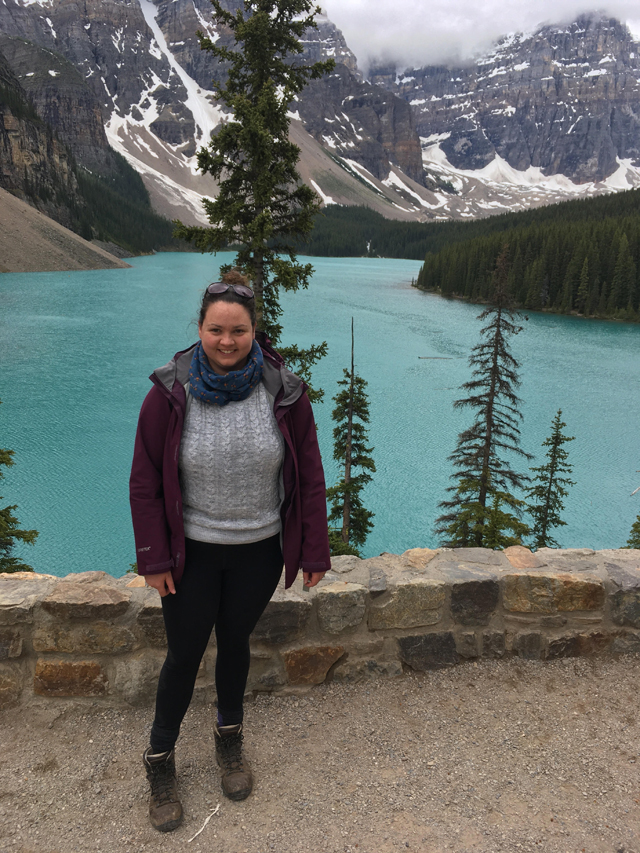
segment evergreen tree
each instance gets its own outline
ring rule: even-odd
[[[579,313],[584,313],[589,299],[590,288],[589,287],[589,265],[588,256],[585,255],[580,275],[579,285],[576,297],[575,306]]]
[[[38,534],[36,530],[23,530],[19,528],[19,522],[12,512],[18,507],[14,505],[0,509],[0,573],[11,573],[21,571],[33,571],[33,568],[23,563],[11,554],[17,540],[33,545]],[[5,476],[1,467],[11,467],[14,463],[13,459],[14,451],[0,448],[0,480]]]
[[[200,250],[216,252],[230,246],[239,247],[235,262],[252,280],[258,314],[258,325],[277,345],[282,329],[278,289],[294,291],[308,286],[314,267],[297,262],[296,243],[309,234],[321,202],[313,190],[301,182],[297,167],[300,149],[289,140],[289,106],[310,79],[318,79],[334,67],[334,60],[305,65],[297,58],[304,50],[300,39],[309,27],[317,27],[313,16],[321,11],[308,0],[244,0],[235,12],[227,11],[220,0],[212,0],[214,22],[233,36],[236,49],[225,48],[198,31],[200,48],[212,54],[228,70],[226,83],[214,81],[215,96],[234,114],[213,135],[207,147],[197,152],[200,171],[211,174],[220,184],[216,200],[203,199],[210,227],[188,227],[178,222],[175,234],[195,244]],[[326,342],[303,351],[296,347],[281,349],[283,356],[297,367],[297,372],[307,380],[312,364],[326,353]]]
[[[564,476],[571,473],[573,467],[567,462],[568,453],[562,446],[575,438],[563,434],[562,430],[566,425],[561,419],[563,410],[559,409],[552,423],[552,433],[541,445],[548,448],[546,453],[547,461],[544,465],[529,469],[537,475],[534,480],[535,484],[528,492],[527,497],[532,501],[528,506],[528,510],[534,521],[533,532],[535,548],[548,547],[560,547],[550,534],[551,528],[567,525],[560,517],[560,512],[565,508],[562,499],[568,495],[567,486],[574,485],[573,481]]]
[[[480,330],[484,340],[473,348],[469,361],[473,378],[462,386],[469,396],[454,402],[455,408],[472,408],[476,413],[473,425],[459,435],[456,449],[449,458],[457,470],[451,477],[459,482],[447,490],[452,493],[451,498],[439,504],[446,512],[436,520],[436,531],[450,547],[487,546],[503,537],[515,545],[529,529],[519,519],[522,502],[511,493],[522,486],[529,478],[513,470],[505,454],[531,458],[520,446],[520,430],[518,425],[522,417],[518,409],[520,401],[515,392],[520,383],[517,373],[518,363],[509,350],[508,338],[521,330],[511,309],[507,283],[509,274],[508,247],[504,246],[498,258],[492,279],[493,303],[480,314],[478,319],[489,322]],[[506,537],[504,531],[511,529],[513,537]]]
[[[373,525],[372,519],[374,514],[364,508],[360,494],[376,469],[371,454],[373,450],[368,444],[369,405],[366,393],[367,382],[356,374],[354,362],[354,334],[352,317],[351,340],[351,370],[344,369],[344,378],[337,383],[342,389],[333,399],[336,405],[331,415],[336,423],[333,433],[334,439],[334,459],[344,465],[344,475],[338,483],[327,490],[327,498],[331,506],[329,517],[330,526],[329,535],[332,555],[351,554],[359,555],[358,549],[362,548]],[[360,469],[360,473],[354,474],[354,469]]]
[[[636,519],[636,520],[632,526],[628,540],[626,546],[622,547],[629,549],[640,549],[640,513]]]
[[[528,526],[518,518],[510,513],[501,511],[502,494],[494,490],[489,490],[492,497],[491,506],[483,542],[484,547],[492,549],[501,549],[522,543],[522,538],[530,532]],[[516,500],[506,505],[515,506],[519,512],[524,505],[524,501]]]
[[[636,269],[634,261],[630,251],[628,239],[626,233],[620,237],[618,254],[614,271],[608,305],[608,313],[621,313],[619,309],[624,309],[625,313],[633,313],[633,306],[635,295]]]

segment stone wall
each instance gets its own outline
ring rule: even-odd
[[[640,651],[640,551],[540,550],[535,553],[519,546],[496,552],[480,549],[413,549],[401,555],[386,554],[366,560],[349,557],[335,558],[333,569],[313,591],[303,591],[300,578],[289,592],[280,587],[254,631],[248,691],[301,691],[327,680],[348,681],[397,676],[407,669],[418,671],[446,667],[472,658],[515,656],[538,660],[585,655]],[[159,595],[136,576],[115,579],[103,572],[88,572],[63,578],[27,573],[0,576],[0,707],[42,698],[83,697],[114,703],[146,704],[152,702],[166,647]],[[195,700],[214,701],[215,645],[213,639],[200,667]]]

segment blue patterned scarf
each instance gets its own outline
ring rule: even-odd
[[[190,383],[189,388],[190,394],[195,398],[211,404],[223,406],[232,401],[240,401],[249,397],[253,390],[261,382],[263,371],[263,354],[258,342],[254,339],[247,363],[241,370],[233,371],[223,375],[215,373],[210,367],[200,341],[196,345],[192,358],[189,374]]]

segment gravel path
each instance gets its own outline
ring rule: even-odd
[[[186,851],[214,853],[308,853],[315,850],[348,853],[390,853],[394,851],[542,851],[568,853],[640,853],[639,658],[583,659],[542,663],[514,660],[467,663],[449,670],[353,685],[328,684],[299,697],[260,696],[246,707],[246,742],[257,780],[255,793],[244,803],[225,801],[220,792],[210,732],[211,709],[200,706],[189,710],[176,756],[186,820],[175,833],[161,835],[148,826],[146,785],[140,760],[150,721],[150,710],[120,710],[76,703],[44,704],[0,713],[3,746],[0,752],[0,850],[27,853]],[[218,803],[220,807],[201,834],[189,842]]]

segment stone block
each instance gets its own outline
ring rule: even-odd
[[[340,574],[352,572],[359,567],[362,562],[360,558],[354,555],[340,555],[342,556],[331,557],[331,571]]]
[[[505,655],[506,649],[506,640],[504,632],[499,632],[484,632],[482,638],[482,653],[484,657],[493,658],[501,658]]]
[[[312,609],[312,601],[308,597],[304,599],[289,597],[285,597],[280,600],[276,599],[270,601],[253,631],[252,638],[267,643],[275,644],[289,642],[296,639],[304,634]]]
[[[611,650],[613,654],[636,654],[640,653],[640,633],[632,631],[621,631],[614,636]]]
[[[455,622],[465,626],[484,626],[488,624],[498,604],[499,598],[499,585],[496,579],[482,579],[453,584],[451,590],[451,613]]]
[[[332,681],[346,683],[357,683],[382,678],[398,677],[403,674],[402,666],[399,660],[395,659],[388,660],[380,659],[352,660],[348,657],[343,661],[338,663],[332,673]]]
[[[398,641],[400,652],[400,659],[414,670],[421,671],[444,668],[459,663],[460,657],[456,648],[455,638],[452,632],[442,632],[415,636],[400,637]]]
[[[72,572],[61,578],[61,582],[77,584],[88,584],[105,583],[109,585],[117,584],[118,580],[105,571],[96,571]]]
[[[37,695],[48,696],[92,697],[106,695],[108,688],[108,679],[101,665],[95,661],[78,661],[56,660],[40,658],[36,662],[34,681],[34,691]]]
[[[256,650],[252,649],[252,656],[247,685],[247,691],[251,691],[270,692],[284,686],[287,682],[281,658],[276,651],[267,656],[263,656],[263,651],[259,652],[260,658],[256,654]]]
[[[322,630],[331,634],[338,634],[347,629],[357,627],[363,620],[366,608],[366,589],[360,585],[342,582],[337,582],[319,589],[315,597],[319,624]]]
[[[527,660],[540,660],[542,656],[543,641],[542,636],[539,632],[523,632],[514,636],[512,643],[512,650],[520,657]]]
[[[617,562],[605,561],[604,567],[610,578],[618,588],[625,590],[640,590],[640,567],[635,565],[635,561],[624,561],[620,560]]]
[[[369,569],[369,579],[368,586],[371,597],[377,597],[386,591],[388,587],[387,575],[381,567],[373,567]]]
[[[288,682],[294,685],[306,685],[319,684],[324,681],[329,670],[334,663],[341,658],[345,651],[344,646],[315,646],[291,651],[284,653],[284,661]]]
[[[600,632],[595,632],[588,634],[573,634],[550,640],[548,644],[547,658],[552,659],[590,655],[606,651],[611,645],[613,639],[611,635]]]
[[[0,661],[18,657],[22,654],[23,644],[22,634],[18,628],[5,628],[0,630]]]
[[[467,659],[475,658],[479,656],[478,643],[478,638],[474,632],[461,632],[456,639],[456,647],[459,655],[464,658]]]
[[[165,648],[167,644],[161,601],[160,597],[156,593],[145,601],[137,615],[137,620],[138,624],[142,630],[147,641],[151,646]]]
[[[611,596],[612,618],[614,623],[621,626],[640,627],[640,590],[628,589],[619,589]]]
[[[19,703],[21,699],[24,686],[24,676],[22,668],[12,663],[2,663],[0,666],[0,710],[11,707]]]
[[[427,578],[415,578],[408,580],[401,580],[388,591],[389,600],[379,603],[372,603],[369,614],[368,627],[373,630],[393,628],[411,628],[437,624],[442,619],[442,610],[445,600],[445,583]]]
[[[534,554],[526,547],[517,545],[508,547],[503,552],[506,557],[513,568],[520,569],[528,569],[539,568],[546,565],[545,561],[538,554]]]
[[[164,660],[164,653],[148,649],[127,657],[116,659],[112,670],[112,677],[111,692],[130,704],[140,706],[151,705],[155,699],[159,674]]]
[[[401,559],[405,562],[408,567],[419,570],[423,570],[436,556],[439,552],[439,549],[419,548],[414,548],[406,551],[401,555]]]
[[[257,692],[272,692],[286,685],[286,677],[281,669],[273,668],[255,675],[249,674],[248,688]]]
[[[102,619],[112,619],[122,615],[129,606],[131,593],[89,576],[100,575],[104,573],[82,573],[79,581],[66,579],[57,584],[51,593],[43,600],[42,605],[45,610],[60,620],[66,620],[83,618]]]
[[[541,548],[536,553],[545,563],[551,571],[577,573],[590,572],[595,573],[599,570],[599,565],[595,555],[596,552],[591,549],[561,549]]]
[[[12,574],[0,574],[0,624],[15,624],[19,622],[32,621],[33,617],[33,610],[36,604],[49,593],[58,582],[57,579],[32,573],[21,572]]]
[[[369,572],[372,570],[380,569],[388,576],[393,575],[397,572],[402,572],[407,568],[403,559],[398,555],[385,552],[376,557],[368,558],[362,561],[362,566]]]
[[[143,588],[147,585],[144,577],[140,575],[133,575],[135,576],[124,585],[128,588]]]
[[[136,647],[136,638],[133,632],[127,627],[115,625],[102,621],[95,621],[90,624],[78,625],[68,625],[57,623],[46,625],[40,625],[33,631],[32,642],[35,652],[54,652],[70,654],[120,654],[131,651]]]
[[[564,559],[577,560],[594,556],[596,552],[592,549],[586,548],[563,549],[559,548],[557,549],[546,547],[538,549],[537,554],[544,559]]]
[[[568,621],[567,617],[562,616],[559,614],[555,614],[557,615],[543,616],[539,618],[539,623],[541,627],[550,628],[560,628],[565,626]]]
[[[502,579],[503,589],[503,605],[506,610],[514,612],[551,614],[558,612],[598,610],[605,605],[605,590],[603,582],[598,577],[549,572],[537,572],[528,574],[508,574]]]
[[[477,565],[494,567],[499,568],[510,568],[510,564],[505,556],[503,552],[477,547],[470,547],[466,548],[455,548],[448,552],[448,560],[452,558],[467,565]]]

